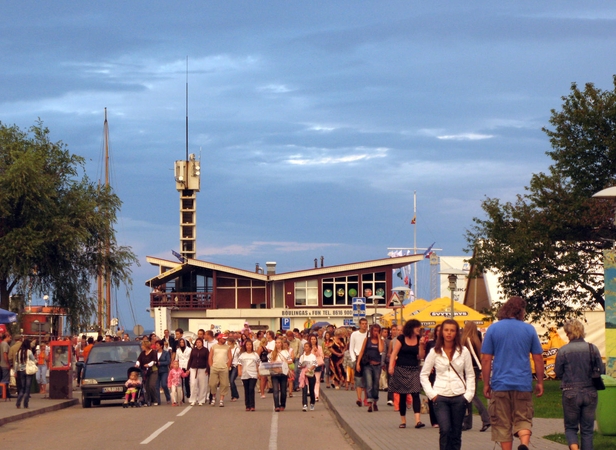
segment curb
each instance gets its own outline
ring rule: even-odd
[[[72,399],[57,404],[34,410],[28,411],[18,414],[3,418],[0,418],[0,426],[9,423],[21,420],[32,417],[49,412],[57,411],[63,409],[79,404],[79,399]]]
[[[324,392],[321,391],[319,397],[320,399],[324,400],[328,408],[333,414],[336,418],[341,427],[352,439],[354,444],[359,448],[363,450],[372,450],[372,447],[366,443],[342,417],[337,410],[329,400]]]

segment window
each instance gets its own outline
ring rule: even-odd
[[[351,275],[353,276],[330,278],[323,279],[322,290],[323,288],[323,306],[351,306],[353,297],[359,297],[358,282],[358,275]]]
[[[374,295],[382,297],[382,299],[378,299],[378,305],[385,305],[388,297],[388,293],[386,287],[386,272],[378,272],[376,273],[372,273],[362,274],[362,283],[363,295],[366,299],[366,304],[374,304],[374,299],[369,298]]]
[[[303,281],[295,282],[295,306],[318,306],[318,280],[309,280]]]

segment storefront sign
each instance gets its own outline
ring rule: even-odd
[[[300,309],[286,310],[282,311],[282,316],[285,317],[289,316],[312,317],[351,317],[353,313],[352,309]]]

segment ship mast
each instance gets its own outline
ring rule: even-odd
[[[105,238],[104,246],[103,250],[104,254],[104,263],[102,268],[99,272],[97,283],[98,299],[98,324],[100,330],[109,330],[111,323],[111,288],[110,271],[108,270],[107,263],[110,253],[110,245],[109,234]],[[107,108],[105,108],[104,119],[104,167],[105,171],[104,178],[105,184],[104,184],[106,191],[109,187],[109,132],[107,116]]]

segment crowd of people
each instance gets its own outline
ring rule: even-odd
[[[514,435],[521,441],[518,450],[528,450],[532,429],[532,392],[543,395],[543,378],[538,376],[533,389],[533,377],[529,357],[533,360],[536,373],[543,373],[542,348],[534,328],[524,322],[526,302],[520,297],[512,297],[498,310],[498,320],[482,335],[474,324],[468,322],[462,330],[456,321],[447,319],[432,330],[424,330],[420,322],[411,320],[390,329],[374,324],[369,327],[366,319],[360,319],[358,329],[336,328],[332,325],[314,330],[251,331],[247,323],[242,331],[217,333],[213,330],[198,330],[196,338],[185,338],[181,327],[172,334],[166,329],[161,339],[154,334],[141,338],[141,352],[126,384],[125,407],[134,404],[138,390],[144,389],[146,406],[162,405],[161,389],[167,404],[199,406],[207,405],[225,407],[225,399],[235,402],[241,399],[235,379],[241,379],[246,412],[255,411],[257,394],[263,399],[272,394],[274,412],[285,412],[287,398],[301,392],[302,411],[313,410],[319,401],[321,387],[355,391],[357,407],[367,407],[368,414],[378,412],[380,395],[386,395],[386,403],[400,413],[399,428],[406,428],[406,410],[413,408],[415,429],[427,426],[421,421],[421,391],[426,395],[431,426],[439,429],[439,446],[441,450],[460,450],[464,430],[472,429],[473,404],[477,409],[482,421],[481,433],[492,427],[492,440],[499,443],[504,450],[512,449]],[[557,356],[555,370],[561,384],[566,438],[571,449],[591,449],[597,397],[591,374],[605,372],[597,346],[584,342],[584,325],[574,319],[564,326],[570,343],[561,348]],[[18,386],[17,408],[28,408],[30,386],[35,375],[44,394],[50,358],[48,347],[18,336],[14,339],[7,333],[0,337],[0,383],[8,383],[10,369],[14,370]],[[82,367],[96,341],[83,335],[81,341],[73,338],[77,384],[80,379]],[[483,379],[483,396],[490,401],[487,410],[477,393],[477,381]],[[97,341],[128,340],[128,334],[121,337],[99,337]],[[29,368],[32,362],[38,368],[34,373]],[[582,446],[577,443],[580,431]]]

